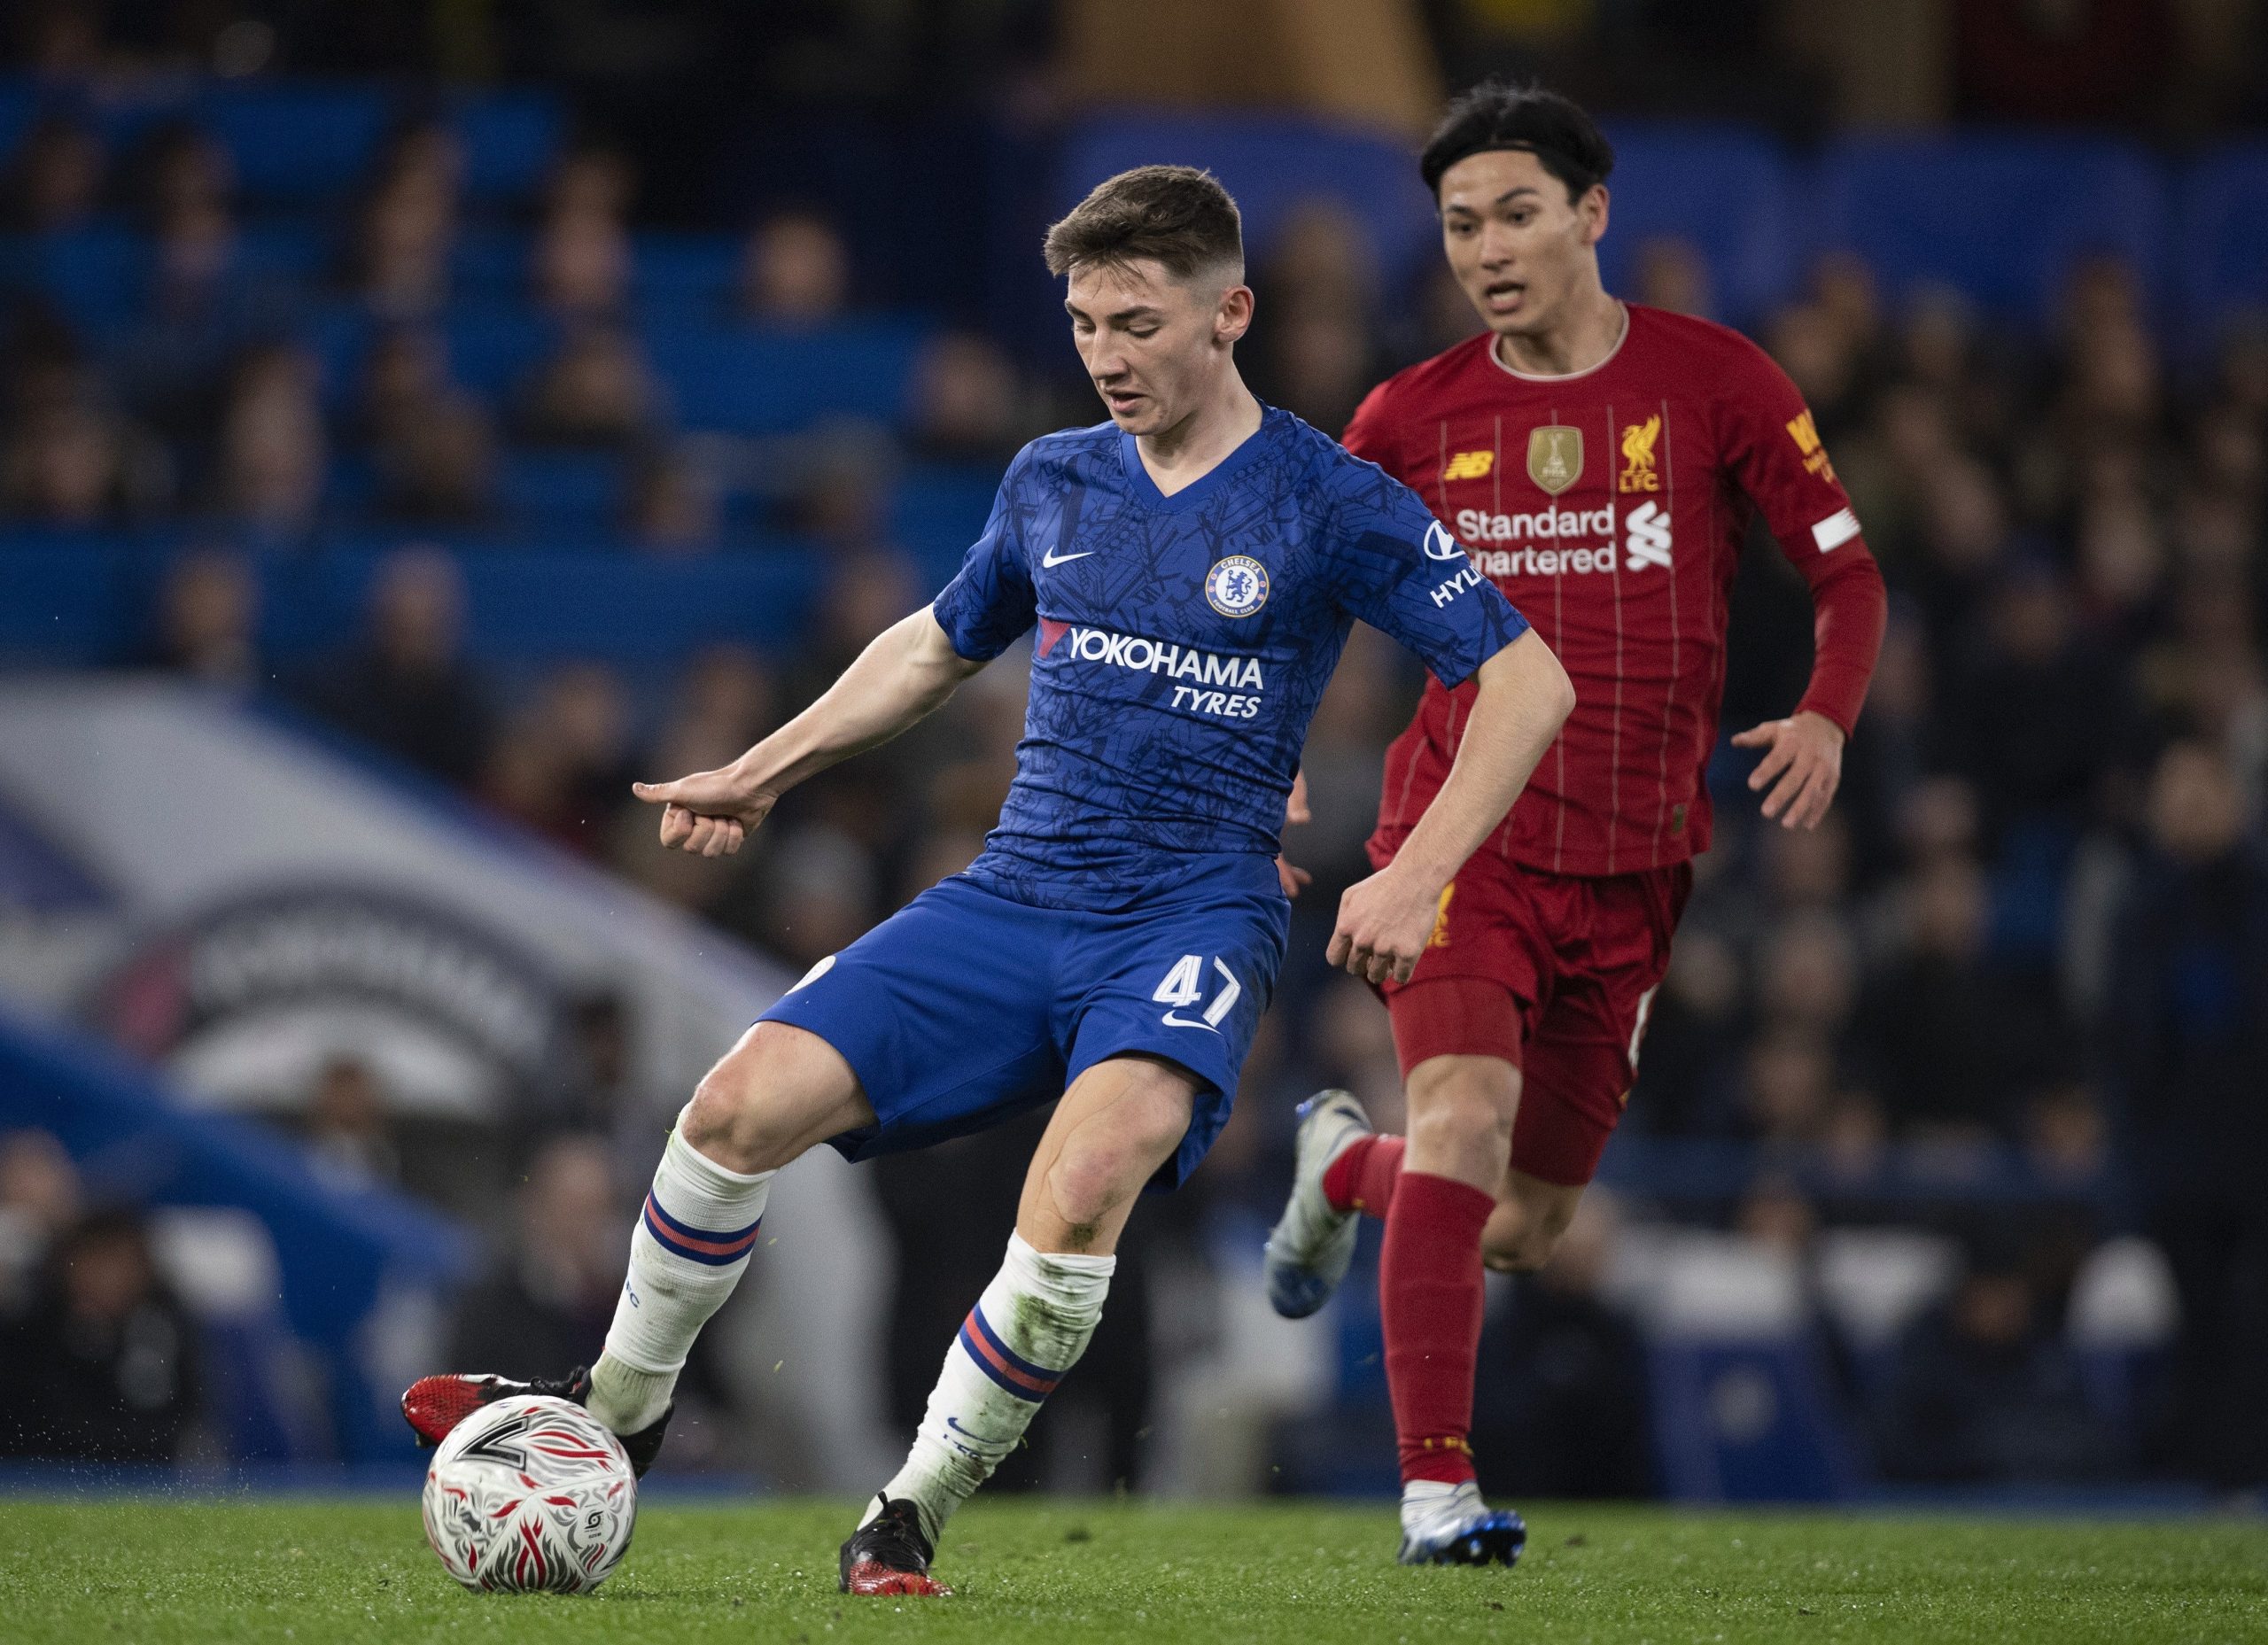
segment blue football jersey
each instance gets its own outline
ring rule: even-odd
[[[990,660],[1037,624],[1026,723],[1013,788],[971,877],[1004,894],[1045,906],[1102,909],[1123,904],[1205,857],[1236,853],[1272,858],[1309,724],[1355,617],[1372,624],[1415,652],[1448,687],[1459,683],[1528,625],[1411,491],[1287,412],[1267,407],[1261,428],[1203,478],[1167,497],[1143,468],[1134,438],[1110,423],[1036,439],[1009,465],[986,528],[933,610],[961,656]]]

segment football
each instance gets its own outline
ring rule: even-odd
[[[501,1400],[477,1410],[453,1429],[437,1449],[423,1486],[423,1521],[429,1543],[452,1577],[473,1592],[586,1592],[610,1575],[629,1548],[635,1517],[636,1483],[628,1458],[616,1436],[577,1405],[555,1397],[525,1396]]]

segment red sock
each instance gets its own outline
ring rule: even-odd
[[[1361,1138],[1345,1149],[1325,1171],[1321,1185],[1326,1199],[1338,1212],[1357,1211],[1384,1220],[1391,1205],[1402,1168],[1405,1144],[1402,1136],[1378,1134]]]
[[[1492,1194],[1454,1179],[1422,1172],[1403,1172],[1393,1199],[1380,1258],[1379,1286],[1386,1368],[1397,1431],[1402,1480],[1425,1479],[1455,1485],[1475,1478],[1469,1442],[1477,1358],[1484,1307],[1480,1238],[1495,1202]]]

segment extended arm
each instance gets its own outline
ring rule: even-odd
[[[1441,895],[1463,864],[1505,817],[1575,703],[1573,688],[1556,656],[1532,630],[1481,663],[1472,712],[1449,777],[1387,868],[1351,887],[1344,896],[1327,958],[1376,983],[1389,975],[1406,982],[1433,934]]]
[[[727,766],[659,784],[633,783],[638,798],[664,806],[660,826],[661,844],[710,857],[734,852],[788,788],[851,756],[886,742],[943,705],[962,681],[984,665],[958,655],[929,607],[922,608],[877,636],[819,699]]]

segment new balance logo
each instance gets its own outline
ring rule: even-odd
[[[1653,565],[1667,570],[1671,564],[1672,534],[1670,516],[1649,500],[1632,510],[1625,519],[1626,570],[1635,572]]]
[[[1475,450],[1457,453],[1449,458],[1441,477],[1446,482],[1485,478],[1492,471],[1495,454],[1493,450]]]

